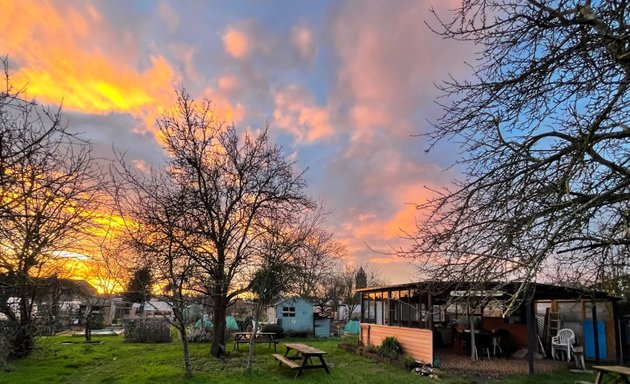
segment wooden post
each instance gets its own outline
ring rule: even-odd
[[[593,337],[594,344],[595,360],[596,364],[600,364],[599,343],[599,339],[597,321],[597,311],[596,306],[597,308],[596,302],[594,299],[592,302],[592,317],[593,323],[594,339]]]
[[[535,332],[532,309],[533,301],[529,300],[525,303],[526,307],[526,319],[528,339],[528,371],[529,375],[534,375],[534,341],[536,336]]]

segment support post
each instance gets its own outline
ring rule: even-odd
[[[594,344],[595,360],[596,364],[600,364],[599,342],[598,328],[597,323],[597,307],[596,302],[594,299],[592,302],[592,317],[593,323],[594,339],[593,337]]]
[[[525,303],[526,307],[526,319],[528,339],[528,371],[529,375],[534,375],[534,341],[536,336],[535,332],[532,309],[533,301],[529,300]]]

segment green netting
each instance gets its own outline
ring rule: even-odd
[[[238,323],[237,323],[236,319],[232,316],[227,316],[226,319],[226,329],[229,331],[239,331]],[[207,315],[204,315],[203,319],[198,320],[195,324],[196,329],[197,328],[202,328],[209,329],[213,328],[213,324],[207,317]]]
[[[204,311],[203,306],[198,304],[188,305],[184,310],[183,313],[184,318],[187,323],[192,323],[192,322],[202,318]]]
[[[239,331],[239,327],[237,322],[235,318],[232,316],[227,316],[226,319],[226,327],[228,331]]]
[[[196,328],[203,328],[208,330],[213,328],[213,323],[206,317],[208,316],[204,316],[204,317],[196,322],[195,325]]]
[[[359,334],[360,326],[358,321],[352,320],[350,321],[348,321],[343,329],[343,331],[348,333],[355,334]]]

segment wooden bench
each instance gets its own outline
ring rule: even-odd
[[[274,346],[274,351],[277,351],[276,347],[278,343],[278,340],[260,339],[258,338],[253,340],[254,343],[269,343],[269,349],[273,343]],[[251,340],[247,339],[243,339],[241,340],[237,340],[233,343],[235,343],[235,349],[239,351],[239,345],[242,344],[249,344]]]
[[[256,338],[252,341],[255,343],[268,343],[270,349],[273,343],[274,349],[274,353],[277,349],[276,347],[279,341],[275,339],[275,333],[271,332],[256,332]],[[240,344],[249,344],[251,340],[252,336],[252,332],[234,332],[234,349],[239,350]]]
[[[271,355],[281,363],[278,365],[284,364],[291,368],[292,369],[299,369],[300,367],[301,366],[294,361],[289,358],[284,356],[280,354],[275,353]]]

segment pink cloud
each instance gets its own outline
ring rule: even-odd
[[[340,105],[349,105],[355,139],[370,140],[373,136],[369,131],[386,128],[389,134],[406,136],[414,132],[408,123],[419,105],[430,105],[437,93],[433,82],[445,77],[450,72],[457,72],[464,68],[462,57],[471,57],[472,47],[443,40],[428,30],[423,21],[432,18],[428,10],[431,5],[429,1],[387,3],[377,2],[364,3],[358,12],[355,3],[348,3],[338,15],[332,26],[332,33],[340,63],[338,71],[336,88],[333,94],[334,101]],[[436,2],[435,6],[439,10],[448,9],[446,2]]]
[[[312,33],[310,29],[304,26],[297,26],[297,25],[293,27],[291,34],[291,38],[292,42],[296,49],[301,59],[306,62],[312,63],[315,57],[316,49],[315,41]]]
[[[177,12],[168,2],[164,1],[160,1],[157,7],[158,14],[171,33],[176,31],[180,24],[181,16]]]
[[[236,59],[242,59],[246,57],[249,53],[251,48],[251,44],[248,37],[245,33],[234,28],[229,26],[223,36],[224,50],[231,56]]]
[[[298,143],[312,143],[319,140],[325,139],[333,135],[334,130],[330,122],[330,117],[326,109],[315,105],[314,99],[305,89],[298,86],[293,86],[277,91],[274,96],[274,102],[275,106],[273,114],[274,121],[274,125],[292,134]]]
[[[217,85],[220,91],[227,94],[233,94],[241,89],[241,83],[239,79],[236,75],[230,74],[226,74],[219,77],[217,81]]]

